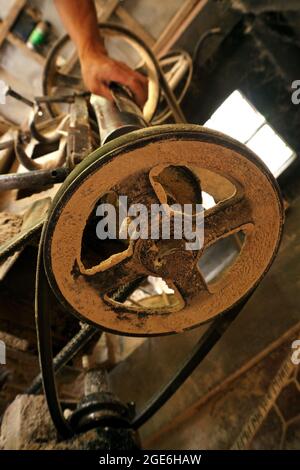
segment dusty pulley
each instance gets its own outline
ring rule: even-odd
[[[276,181],[263,163],[245,146],[219,133],[194,125],[170,125],[139,130],[116,139],[97,150],[76,167],[60,189],[52,206],[44,234],[44,262],[49,283],[63,305],[79,317],[104,329],[124,334],[141,336],[176,333],[189,329],[209,320],[235,305],[255,288],[269,268],[278,249],[283,225],[283,208]],[[204,240],[202,249],[187,250],[183,239],[143,239],[101,240],[96,236],[97,208],[101,202],[112,204],[120,212],[119,196],[127,196],[129,205],[141,203],[149,207],[153,204],[165,204],[165,208],[173,204],[204,204]],[[226,261],[215,262],[224,251],[229,251]],[[229,240],[234,248],[228,248]],[[120,292],[126,293],[121,300]]]

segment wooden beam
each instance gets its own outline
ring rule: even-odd
[[[20,39],[13,34],[13,33],[9,32],[7,38],[8,41],[13,45],[19,48],[24,54],[25,55],[34,60],[41,65],[44,66],[45,62],[46,59],[40,54],[35,51],[28,48],[26,44]]]
[[[139,36],[147,45],[151,47],[155,44],[155,40],[151,34],[147,32],[135,18],[127,12],[127,10],[121,6],[119,6],[116,10],[116,14],[118,17],[124,24],[126,26]]]
[[[186,0],[177,12],[170,22],[168,26],[164,31],[155,44],[153,48],[154,52],[159,56],[160,56],[168,52],[195,18],[200,12],[208,3],[209,0]]]
[[[119,4],[119,0],[95,0],[95,4],[97,12],[98,20],[101,22],[106,22],[114,12],[116,8],[117,8]]]
[[[22,79],[22,77],[14,75],[13,70],[12,72],[8,70],[1,66],[0,67],[0,80],[3,80],[13,88],[17,91],[30,99],[34,97],[32,89],[28,89],[28,85]],[[18,125],[17,121],[16,124]],[[5,113],[4,116],[5,118]]]
[[[26,0],[15,0],[15,1],[7,16],[3,21],[0,31],[0,47],[1,47],[8,34],[10,30],[17,18],[19,14],[26,4]]]

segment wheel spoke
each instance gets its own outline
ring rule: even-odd
[[[150,183],[157,197],[161,204],[179,204],[182,206],[185,204],[191,204],[194,206],[197,204],[202,204],[202,197],[199,179],[186,167],[173,165],[165,166],[157,165],[150,170],[149,177]]]
[[[183,298],[187,305],[193,297],[197,296],[201,293],[208,294],[209,290],[203,276],[199,270],[196,264],[195,264],[192,270],[185,270],[185,272],[180,272],[175,275],[172,280],[174,285],[177,289]]]
[[[253,222],[250,203],[244,197],[234,198],[217,205],[213,208],[207,211],[206,211],[204,219],[204,248],[205,248],[214,243],[219,239],[223,238],[242,230],[250,230],[253,226]]]
[[[96,289],[100,296],[118,291],[122,287],[134,282],[135,281],[142,278],[146,275],[145,271],[136,259],[132,258],[128,258],[101,272],[98,272],[92,276],[86,276],[86,278],[91,286],[92,285],[94,289]]]

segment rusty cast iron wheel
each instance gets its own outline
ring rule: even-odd
[[[48,55],[43,73],[43,93],[48,96],[65,94],[86,91],[81,77],[78,57],[76,52],[70,55],[69,49],[72,44],[69,36],[65,35],[55,43]],[[149,81],[148,90],[148,99],[143,110],[143,114],[146,121],[150,122],[156,110],[158,103],[160,94],[159,87],[159,78],[154,64],[152,59],[134,34],[125,27],[108,23],[101,23],[99,28],[108,45],[117,39],[121,39],[125,46],[129,46],[134,52],[137,57],[137,62],[142,66],[145,71]],[[53,117],[59,115],[63,112],[63,106],[47,102],[46,106]],[[66,63],[62,56],[65,49],[70,59]],[[127,60],[118,57],[117,59],[125,61]]]
[[[44,260],[49,282],[62,304],[77,316],[106,330],[123,334],[141,336],[167,334],[184,331],[210,320],[234,306],[255,288],[269,268],[277,251],[281,237],[284,216],[281,198],[275,179],[259,158],[243,145],[222,134],[195,125],[165,125],[136,131],[112,141],[93,153],[73,171],[61,188],[53,204],[45,231]],[[198,251],[186,251],[183,240],[142,240],[117,242],[95,239],[95,209],[100,201],[113,202],[120,195],[128,196],[128,204],[142,203],[148,206],[153,203],[201,203],[203,193],[212,196],[215,204],[204,212],[204,248]],[[125,286],[144,281],[148,276],[162,278],[173,293],[165,303],[159,303],[156,298],[136,304],[116,302],[114,293]],[[207,279],[200,268],[203,256],[210,257],[212,247],[230,237],[239,244],[239,252],[235,259],[213,279]]]

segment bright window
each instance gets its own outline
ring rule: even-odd
[[[289,166],[296,157],[295,153],[272,128],[267,122],[264,116],[260,114],[238,90],[232,93],[216,111],[206,123],[205,126],[224,133],[236,139],[245,144],[259,156],[268,167],[276,178]]]

